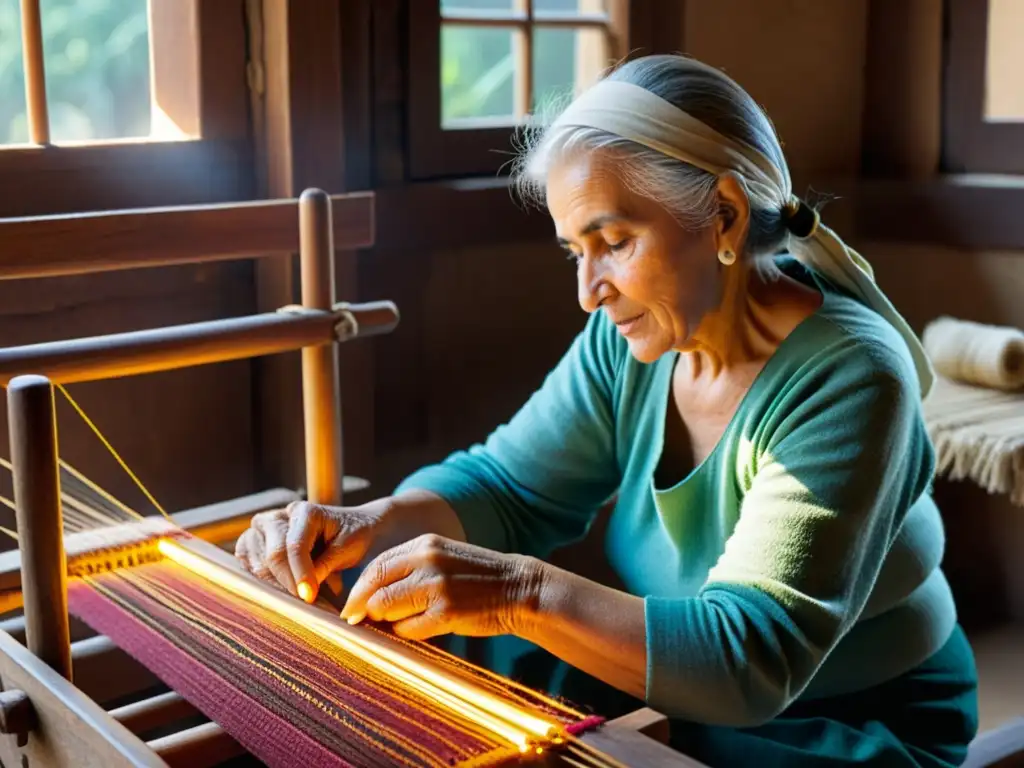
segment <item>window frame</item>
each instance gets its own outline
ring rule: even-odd
[[[0,217],[76,212],[125,207],[226,201],[250,197],[253,187],[249,109],[247,95],[246,0],[149,0],[152,99],[184,135],[172,140],[126,139],[79,143],[12,145],[0,147],[0,174],[7,182],[0,191]]]
[[[444,22],[441,11],[441,0],[419,0],[408,4],[408,82],[406,128],[408,159],[407,170],[410,181],[498,174],[507,164],[510,156],[499,148],[511,148],[511,140],[517,128],[512,126],[466,128],[453,131],[442,128],[440,91],[441,27]],[[642,5],[653,0],[607,0],[609,47],[612,59],[622,60],[633,46],[630,31],[634,5]],[[553,23],[550,19],[535,19],[528,10],[509,17],[510,23],[524,24],[532,29]],[[554,21],[559,26],[572,27],[567,18]],[[580,27],[595,26],[584,19]],[[528,44],[522,56],[530,57]]]
[[[987,121],[984,116],[987,58],[989,0],[947,0],[945,26],[945,65],[943,106],[942,170],[947,173],[973,173],[1024,174],[1024,122],[1003,122]]]

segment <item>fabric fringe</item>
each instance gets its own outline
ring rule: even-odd
[[[1024,395],[1000,391],[954,382],[939,376],[931,395],[924,403],[924,413],[928,431],[937,453],[937,473],[952,480],[971,480],[991,494],[1007,494],[1014,505],[1024,506]]]

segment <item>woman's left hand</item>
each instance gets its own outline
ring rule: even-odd
[[[391,623],[394,633],[409,639],[422,640],[441,635],[483,636],[516,634],[539,600],[543,579],[543,563],[532,558],[500,553],[435,535],[424,535],[382,553],[365,568],[349,595],[341,616],[354,624],[367,617],[374,621]]]

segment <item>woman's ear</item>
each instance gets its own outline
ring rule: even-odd
[[[716,221],[716,246],[719,252],[729,251],[735,254],[742,254],[749,228],[750,216],[750,206],[745,184],[739,175],[731,171],[723,174],[719,177],[717,190],[718,196],[718,213]]]

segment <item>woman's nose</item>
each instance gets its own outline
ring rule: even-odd
[[[579,261],[577,270],[578,288],[578,300],[581,307],[586,313],[594,313],[611,296],[612,288],[602,271],[592,258],[582,257]]]

